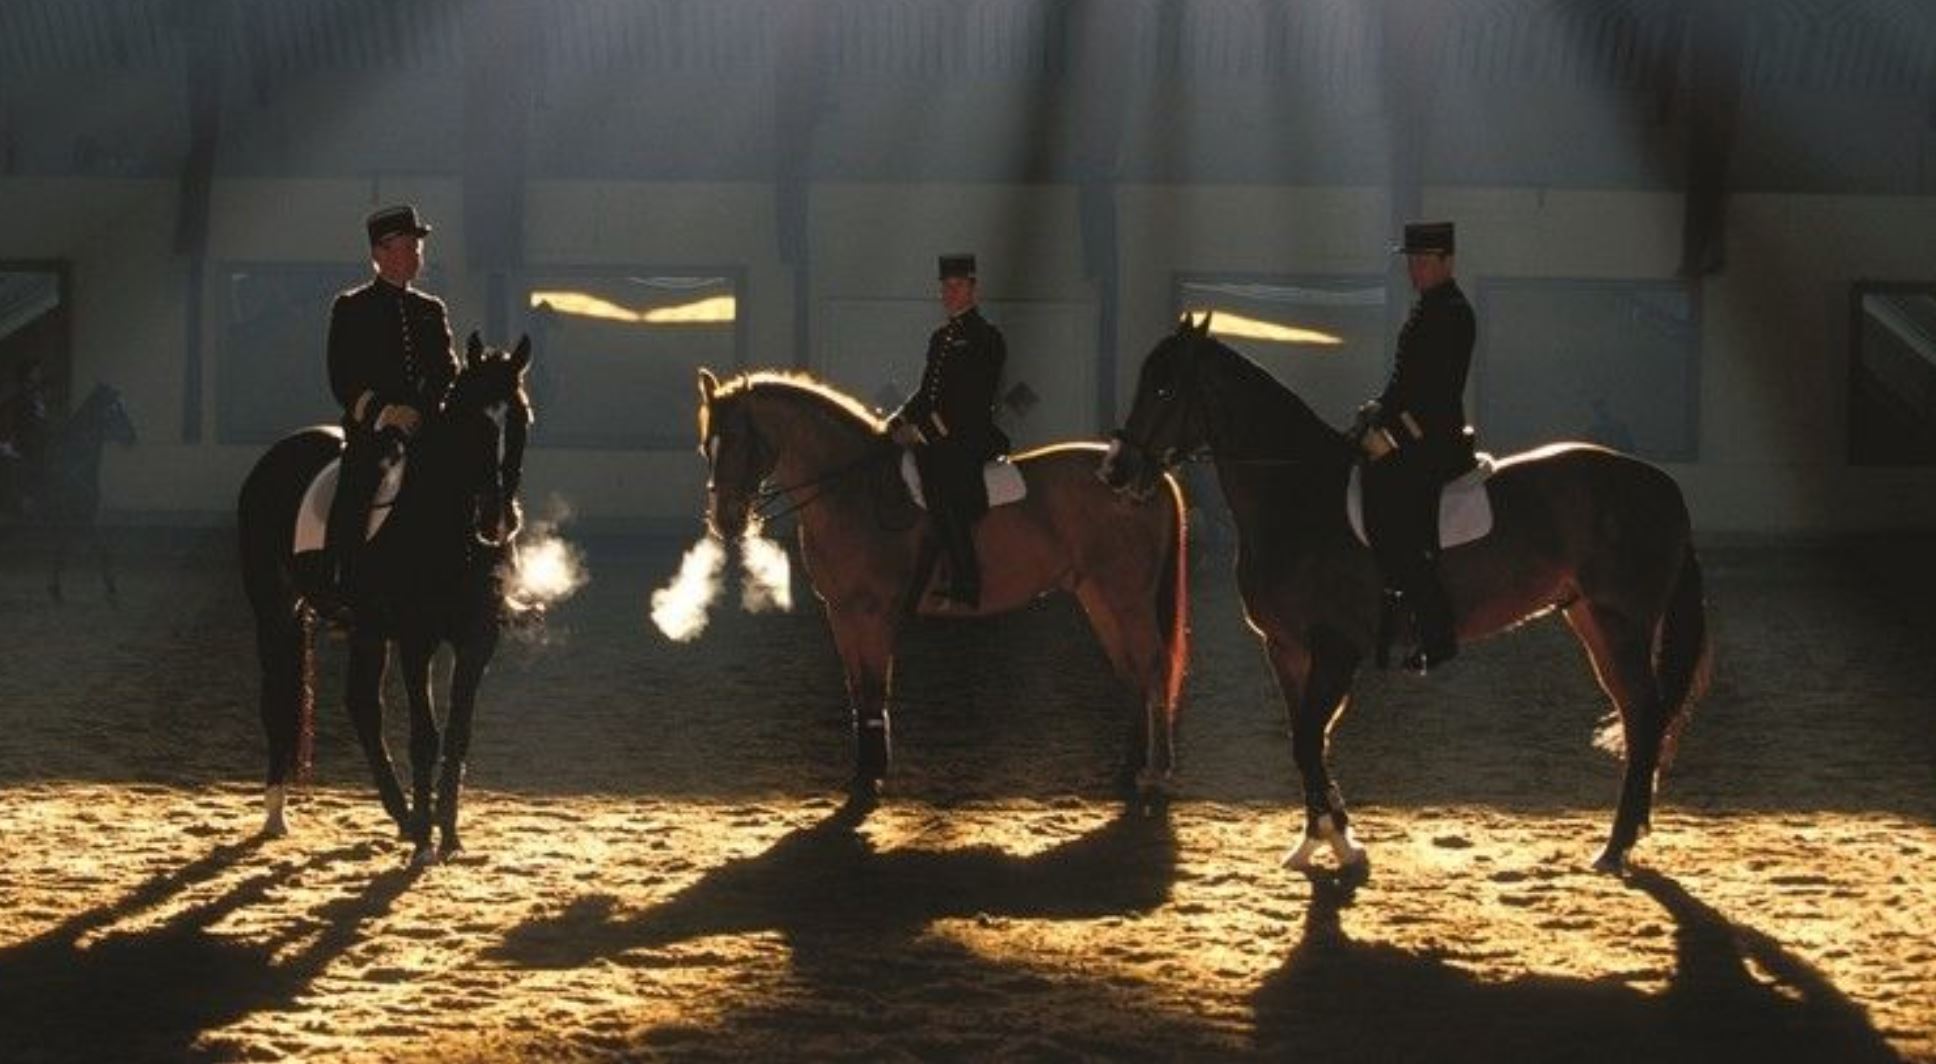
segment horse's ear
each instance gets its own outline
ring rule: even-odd
[[[1187,310],[1180,315],[1176,329],[1176,334],[1180,336],[1185,334],[1191,330],[1193,326],[1193,322],[1191,316]]]
[[[710,405],[719,385],[717,377],[706,367],[699,367],[698,372],[698,385],[701,396],[702,403]]]
[[[466,343],[466,361],[477,358],[483,351],[483,343],[478,332],[474,329],[468,336]]]
[[[1196,329],[1197,333],[1200,337],[1206,337],[1210,334],[1212,320],[1214,313],[1213,311],[1206,311]]]
[[[511,354],[511,363],[515,371],[522,372],[527,368],[530,363],[532,352],[528,334],[520,337]]]

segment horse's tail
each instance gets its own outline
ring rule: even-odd
[[[313,755],[315,686],[313,614],[300,606],[283,614],[257,615],[257,651],[261,670],[260,715],[270,744],[266,784],[271,787],[301,782],[308,777]]]
[[[1671,764],[1680,732],[1688,720],[1694,704],[1705,694],[1712,676],[1712,648],[1706,624],[1702,570],[1691,543],[1686,546],[1667,608],[1658,628],[1655,652],[1655,675],[1665,717],[1660,752],[1660,765],[1663,770]]]
[[[341,444],[325,434],[301,434],[274,446],[245,480],[238,501],[238,542],[244,586],[256,621],[256,639],[261,678],[259,710],[269,745],[268,786],[298,782],[307,776],[313,752],[315,684],[314,615],[301,600],[292,572],[294,516],[309,478]]]
[[[1174,577],[1163,581],[1159,594],[1159,616],[1168,629],[1167,643],[1166,706],[1173,728],[1179,711],[1181,695],[1189,657],[1188,536],[1187,506],[1182,487],[1176,477],[1166,474],[1175,512],[1175,534],[1171,540],[1166,561]]]

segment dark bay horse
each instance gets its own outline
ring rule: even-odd
[[[775,501],[798,511],[801,553],[833,631],[853,709],[857,755],[854,784],[861,795],[876,794],[887,772],[890,754],[888,706],[897,636],[910,616],[933,613],[933,539],[927,517],[911,502],[895,468],[900,452],[884,435],[882,421],[850,397],[803,376],[755,372],[723,383],[703,368],[700,372],[699,437],[710,467],[708,522],[717,535],[729,539],[743,534],[760,504]],[[1174,766],[1174,723],[1187,656],[1186,530],[1181,490],[1172,479],[1157,505],[1126,505],[1095,476],[1105,451],[1101,445],[1065,444],[1032,451],[1015,458],[1028,487],[1024,499],[992,509],[976,527],[975,540],[985,571],[979,616],[1011,611],[1054,589],[1075,594],[1116,671],[1140,693],[1143,712],[1139,749],[1131,757],[1139,787],[1157,789]]]
[[[1346,704],[1356,670],[1375,651],[1382,585],[1372,554],[1352,533],[1345,512],[1347,478],[1358,452],[1349,442],[1262,368],[1210,336],[1208,317],[1200,325],[1184,320],[1146,356],[1133,405],[1105,475],[1132,494],[1146,490],[1158,472],[1208,450],[1239,531],[1237,575],[1248,622],[1261,636],[1290,713],[1294,759],[1302,777],[1307,817],[1305,838],[1286,863],[1304,869],[1321,842],[1330,844],[1345,867],[1363,862],[1364,852],[1351,837],[1344,800],[1327,773],[1328,731]],[[1561,611],[1582,643],[1618,717],[1600,735],[1604,745],[1625,751],[1625,774],[1611,836],[1595,867],[1616,872],[1648,825],[1654,788],[1691,706],[1706,689],[1711,660],[1699,568],[1683,498],[1671,477],[1639,460],[1599,447],[1566,443],[1501,461],[1487,484],[1494,513],[1494,530],[1481,539],[1443,551],[1442,572],[1462,640],[1496,633],[1551,610]]]
[[[38,470],[30,473],[37,517],[52,537],[52,561],[47,591],[56,602],[64,599],[62,578],[68,554],[77,541],[86,540],[99,570],[107,598],[112,601],[119,599],[113,557],[96,524],[100,506],[99,477],[103,450],[107,443],[131,447],[136,441],[136,431],[118,390],[98,383],[69,417],[50,432]]]
[[[416,847],[416,861],[428,860],[433,822],[445,856],[461,848],[456,822],[477,694],[499,638],[504,586],[520,521],[517,496],[531,408],[523,386],[531,348],[523,339],[511,353],[485,348],[473,333],[445,410],[429,416],[409,448],[408,467],[392,513],[369,544],[363,568],[373,592],[349,634],[347,701],[355,731],[370,766],[383,806]],[[322,567],[301,564],[293,551],[295,516],[311,480],[344,449],[342,432],[334,427],[313,427],[283,438],[257,462],[241,489],[237,518],[244,580],[256,620],[261,679],[260,711],[269,742],[265,834],[283,835],[286,786],[308,767],[313,726],[315,613],[308,604]],[[414,805],[406,801],[383,736],[382,688],[391,640],[397,642],[411,714],[410,752]],[[430,678],[431,657],[444,642],[454,648],[448,717],[441,737],[434,717]]]

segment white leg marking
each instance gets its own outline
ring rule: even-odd
[[[280,838],[289,834],[284,812],[286,800],[286,786],[277,784],[266,789],[264,800],[265,819],[262,831],[263,836],[271,838]]]
[[[1317,818],[1314,831],[1307,831],[1297,848],[1288,855],[1283,863],[1286,868],[1295,871],[1308,871],[1314,867],[1313,855],[1328,844],[1341,868],[1351,868],[1366,861],[1366,851],[1356,841],[1349,827],[1338,829],[1334,815],[1327,813]]]

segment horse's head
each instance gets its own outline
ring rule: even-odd
[[[130,446],[137,442],[136,430],[118,390],[106,384],[97,383],[80,405],[68,422],[71,431],[83,434],[83,438],[94,438],[106,443]]]
[[[1135,498],[1148,498],[1164,473],[1209,447],[1209,433],[1198,383],[1198,351],[1202,345],[1216,342],[1209,338],[1210,315],[1195,323],[1187,315],[1180,320],[1175,331],[1158,342],[1144,359],[1131,409],[1098,473],[1106,485]]]
[[[475,418],[489,437],[486,466],[480,467],[475,493],[475,528],[480,539],[495,546],[507,543],[520,531],[522,514],[518,499],[525,448],[534,414],[524,381],[531,359],[530,340],[523,336],[510,352],[485,346],[476,333],[470,335],[461,369],[453,385],[448,411],[458,419]]]
[[[742,388],[722,389],[719,380],[706,368],[698,370],[699,403],[698,426],[700,449],[709,466],[707,521],[714,533],[723,538],[737,538],[748,526],[750,509],[762,482],[771,474],[779,454],[761,435],[746,406],[746,391]]]

